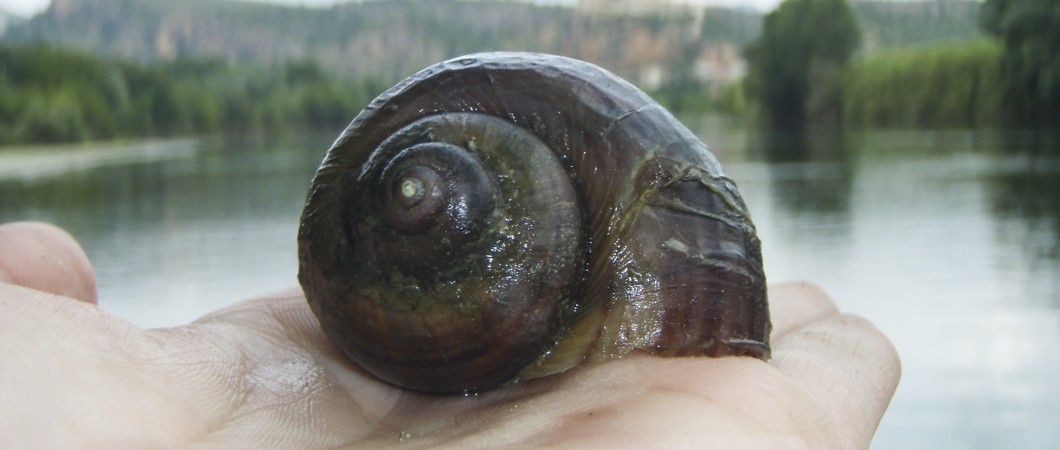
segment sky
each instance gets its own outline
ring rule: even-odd
[[[51,0],[0,0],[0,10],[11,12],[26,17],[32,16],[46,8]],[[771,10],[781,0],[683,0],[688,3],[707,5],[730,6],[730,7],[743,6],[762,11]],[[333,4],[338,0],[255,0],[271,3],[314,6],[328,6]],[[560,4],[573,5],[576,0],[529,0],[537,3],[548,4]]]

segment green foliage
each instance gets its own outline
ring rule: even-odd
[[[846,73],[844,87],[844,116],[847,123],[872,126],[949,127],[978,127],[998,124],[1001,116],[1000,106],[1003,100],[997,60],[1001,48],[991,42],[981,40],[960,46],[951,45],[890,51],[854,62]]]
[[[270,68],[245,65],[234,66],[215,60],[180,60],[144,65],[123,61],[108,61],[69,50],[32,45],[0,47],[0,143],[63,142],[120,137],[160,136],[231,131],[247,131],[318,127],[337,127],[346,124],[360,108],[383,89],[382,83],[372,80],[356,82],[331,78],[312,60],[300,60]]]
[[[749,108],[745,89],[743,83],[732,83],[721,90],[714,98],[714,104],[717,110],[722,113],[736,116],[745,115]]]
[[[17,142],[35,141],[52,142],[84,139],[93,135],[108,137],[114,133],[116,125],[108,111],[119,106],[120,94],[110,82],[110,73],[99,61],[86,55],[34,45],[22,48],[0,48],[0,90],[3,94],[0,104],[0,139]]]
[[[927,42],[964,42],[976,33],[975,18],[980,0],[929,0],[905,2],[862,0],[847,5],[839,0],[793,0],[768,18],[779,31],[764,32],[761,13],[709,6],[700,14],[666,14],[626,15],[506,0],[404,0],[341,2],[329,8],[292,7],[258,2],[203,0],[77,0],[78,8],[55,8],[8,29],[0,43],[48,42],[132,61],[154,61],[145,66],[90,58],[72,65],[99,65],[70,72],[92,74],[101,99],[91,100],[111,115],[82,114],[90,137],[266,129],[348,122],[351,110],[386,87],[367,80],[396,80],[443,59],[477,51],[535,51],[562,54],[594,62],[643,87],[657,88],[653,96],[674,111],[772,112],[776,123],[837,120],[845,55],[858,46],[857,32],[849,18],[851,9],[863,36],[862,54]],[[726,87],[706,79],[697,59],[709,45],[746,45],[756,39],[762,55],[778,57],[771,64],[786,70],[776,71],[762,60],[746,86]],[[25,109],[8,96],[0,97],[0,142],[13,139],[9,116]],[[755,108],[766,100],[781,101],[793,91],[795,107]],[[668,70],[658,79],[645,77],[657,68]],[[93,120],[111,118],[110,131]]]
[[[845,65],[860,43],[860,31],[846,0],[786,0],[776,10],[765,16],[760,38],[747,49],[749,72],[746,82],[749,94],[758,101],[767,123],[779,127],[803,128],[809,121],[837,120],[840,107],[839,90],[835,88]]]
[[[714,109],[714,98],[709,90],[703,84],[680,83],[682,84],[669,84],[648,93],[653,99],[673,112],[678,113],[703,113]]]
[[[986,31],[1002,39],[1004,50],[1001,57],[1001,70],[1008,101],[1006,105],[1014,123],[1020,126],[1039,126],[1060,127],[1060,3],[1056,0],[985,0],[980,13],[980,25]]]
[[[43,98],[32,98],[26,103],[24,112],[13,126],[13,138],[17,141],[42,142],[50,142],[73,141],[84,139],[89,133],[80,107],[71,96],[63,93]]]
[[[674,113],[706,113],[711,112],[727,115],[738,116],[746,114],[748,109],[743,83],[732,83],[723,87],[713,89],[701,83],[681,85],[669,84],[649,93],[651,97]]]

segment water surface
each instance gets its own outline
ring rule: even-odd
[[[1060,442],[1060,330],[1060,159],[1057,141],[1039,133],[882,130],[806,136],[764,135],[722,118],[694,118],[686,122],[704,137],[741,189],[759,229],[769,280],[810,279],[822,285],[845,311],[868,317],[893,340],[903,359],[903,380],[874,442],[874,448],[1049,448]],[[0,150],[0,220],[47,220],[70,230],[85,246],[99,277],[100,304],[115,314],[145,327],[179,325],[235,301],[295,285],[297,223],[309,179],[336,133],[264,138],[217,138],[47,150]]]

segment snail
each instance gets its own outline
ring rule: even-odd
[[[596,65],[561,56],[501,52],[469,55],[433,65],[394,86],[369,104],[331,146],[311,183],[298,232],[299,279],[310,305],[328,336],[359,366],[387,383],[427,393],[469,393],[561,372],[580,364],[623,356],[636,349],[663,356],[750,356],[768,360],[770,326],[760,245],[743,200],[706,145],[639,89]]]

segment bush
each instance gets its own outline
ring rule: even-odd
[[[78,104],[67,95],[61,93],[50,97],[37,97],[30,99],[24,112],[14,127],[14,138],[19,141],[48,143],[78,141],[87,139],[90,135]]]
[[[978,41],[964,46],[950,46],[892,51],[857,61],[848,68],[844,82],[844,119],[851,124],[874,126],[970,127],[998,124],[1001,116],[1002,95],[997,60],[1000,50],[998,46],[986,41]]]
[[[1035,126],[1060,128],[1060,3],[1056,0],[986,0],[981,7],[979,21],[984,30],[1000,39],[1004,47],[1000,57],[1001,86],[1005,92],[1005,105],[1008,121],[1015,126]]]
[[[775,10],[764,17],[761,37],[746,50],[749,67],[746,81],[748,93],[757,100],[766,121],[770,126],[799,129],[816,122],[836,120],[841,108],[841,99],[836,97],[840,90],[835,87],[839,82],[839,76],[860,43],[860,30],[846,0],[785,0]]]

